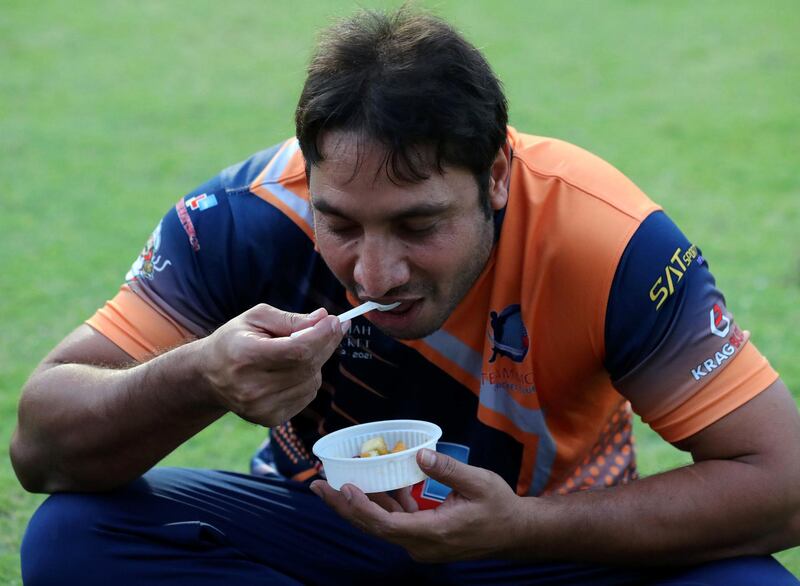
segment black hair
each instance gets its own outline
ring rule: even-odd
[[[507,103],[500,83],[482,54],[446,22],[431,15],[403,7],[395,12],[363,11],[334,25],[323,33],[308,68],[308,74],[295,112],[296,134],[308,168],[324,159],[319,145],[322,133],[332,130],[356,131],[363,140],[376,140],[387,148],[383,166],[391,180],[397,182],[419,182],[429,177],[432,167],[441,173],[445,164],[466,168],[476,176],[482,196],[487,198],[490,169],[498,151],[507,139]]]

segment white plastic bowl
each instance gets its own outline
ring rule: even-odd
[[[321,460],[328,483],[337,491],[345,483],[352,483],[366,493],[389,491],[412,485],[426,478],[416,462],[416,453],[423,448],[434,449],[443,432],[437,424],[416,420],[386,420],[347,427],[324,436],[314,444],[312,451]],[[389,450],[400,440],[408,447],[400,452],[366,458],[358,458],[362,442],[378,436],[383,437]]]

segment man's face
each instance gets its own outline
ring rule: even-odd
[[[361,301],[374,300],[382,303],[401,302],[400,306],[388,312],[374,311],[367,315],[375,325],[391,336],[403,339],[423,338],[440,327],[479,276],[489,257],[493,242],[493,222],[480,207],[476,178],[464,169],[446,167],[443,174],[432,172],[430,178],[418,183],[395,184],[391,181],[382,165],[385,151],[379,144],[360,144],[361,161],[359,165],[358,135],[346,132],[330,132],[323,136],[321,147],[325,160],[310,169],[309,183],[318,249],[328,266],[347,289]],[[506,201],[490,198],[494,208]],[[498,189],[493,179],[489,191]]]

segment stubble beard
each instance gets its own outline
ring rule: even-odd
[[[463,268],[456,273],[456,277],[437,311],[423,323],[416,324],[401,332],[384,332],[394,338],[410,340],[424,338],[439,330],[473,286],[483,271],[488,261],[492,250],[494,239],[494,231],[493,222],[491,219],[481,226],[478,245],[472,254],[467,257],[469,261]],[[437,292],[441,296],[441,283],[427,283],[424,289],[427,294],[422,296],[429,302],[436,303]]]

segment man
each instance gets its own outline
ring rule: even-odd
[[[797,584],[768,553],[800,544],[800,420],[790,393],[731,315],[701,253],[644,194],[612,167],[574,146],[507,128],[506,98],[483,56],[443,22],[402,10],[390,16],[366,12],[329,30],[313,58],[296,113],[297,138],[257,154],[179,200],[156,228],[117,296],[46,356],[24,389],[11,456],[21,483],[30,490],[55,493],[30,522],[21,551],[25,583],[334,583],[385,582],[587,584],[624,583]],[[445,430],[438,452],[422,451],[417,460],[432,480],[398,493],[367,496],[352,486],[331,490],[309,449],[317,437],[351,423],[394,418],[433,420]],[[270,428],[270,441],[254,463],[263,477],[211,471],[151,468],[167,453],[228,411]],[[692,453],[694,465],[636,481],[629,402],[669,442]],[[365,300],[401,303],[389,313],[374,312],[343,326],[331,314]]]

